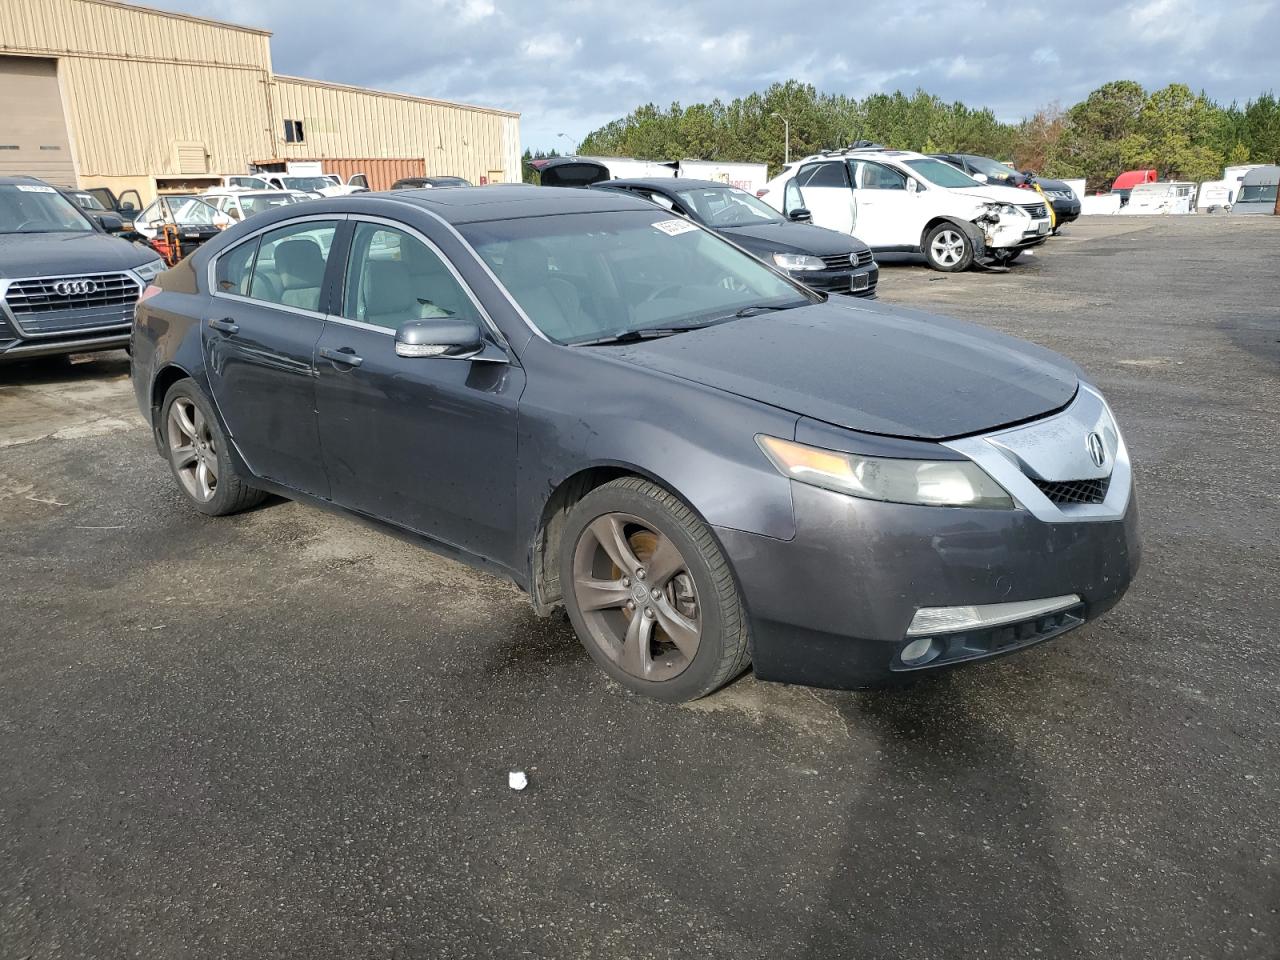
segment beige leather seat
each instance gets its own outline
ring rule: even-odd
[[[325,269],[325,259],[320,247],[315,241],[304,238],[296,238],[283,241],[276,245],[274,255],[276,273],[281,289],[281,302],[287,305],[314,311],[318,310]]]

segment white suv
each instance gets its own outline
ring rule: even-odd
[[[830,152],[805,158],[795,165],[794,175],[779,189],[772,181],[762,199],[786,215],[807,209],[816,225],[856,236],[878,253],[922,253],[933,268],[951,273],[966,269],[976,260],[1007,264],[1027,248],[1045,242],[1052,227],[1045,199],[1038,193],[1030,200],[1026,191],[980,183],[949,164],[918,153],[877,148]]]

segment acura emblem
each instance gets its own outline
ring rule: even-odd
[[[99,285],[94,281],[89,279],[75,279],[73,280],[63,280],[55,283],[53,288],[56,293],[63,296],[86,295],[96,293]]]
[[[1091,458],[1097,467],[1102,467],[1106,460],[1106,451],[1103,440],[1099,433],[1095,432],[1091,432],[1087,438],[1087,447]]]

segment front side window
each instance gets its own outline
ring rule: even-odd
[[[979,186],[979,182],[956,168],[950,164],[931,158],[906,159],[903,163],[923,179],[940,187],[949,188],[970,188]]]
[[[840,162],[817,163],[803,168],[797,174],[796,179],[800,187],[848,187],[849,183],[844,164]]]
[[[476,309],[461,285],[438,255],[419,239],[401,230],[370,223],[358,223],[354,234],[344,287],[343,317],[393,330],[409,321],[436,318],[480,319]]]
[[[245,296],[249,294],[255,256],[258,250],[260,238],[256,237],[233,248],[218,259],[215,275],[216,292]]]
[[[878,163],[867,161],[856,161],[858,168],[857,174],[859,187],[866,190],[896,190],[905,191],[907,187],[907,178],[905,174],[891,167]]]
[[[219,211],[199,197],[168,196],[160,199],[152,207],[148,208],[149,214],[144,218],[146,222],[158,220],[179,225],[198,225],[211,226],[216,224]]]
[[[619,336],[638,331],[702,325],[735,319],[739,313],[765,312],[809,304],[812,298],[757,261],[706,230],[661,210],[600,212],[471,223],[459,228],[532,321],[549,339],[567,344]]]
[[[33,233],[91,233],[94,228],[76,206],[52,187],[42,184],[20,184],[0,184],[0,234]]]
[[[701,188],[679,191],[678,195],[685,207],[691,208],[702,221],[714,226],[730,227],[779,222],[778,212],[747,192],[733,187]]]
[[[308,221],[287,226],[262,234],[248,295],[256,300],[319,312],[327,261],[337,227],[337,222]]]

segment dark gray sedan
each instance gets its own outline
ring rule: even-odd
[[[619,193],[508,186],[353,196],[279,209],[227,230],[144,291],[133,334],[134,389],[181,491],[198,511],[219,516],[252,506],[268,491],[338,507],[418,536],[423,543],[514,580],[544,615],[563,603],[583,644],[607,673],[629,689],[673,702],[708,694],[753,663],[759,678],[852,687],[1006,653],[1053,637],[1103,613],[1124,594],[1139,561],[1136,503],[1125,442],[1106,402],[1071,363],[1043,349],[955,320],[815,293],[686,219]]]

